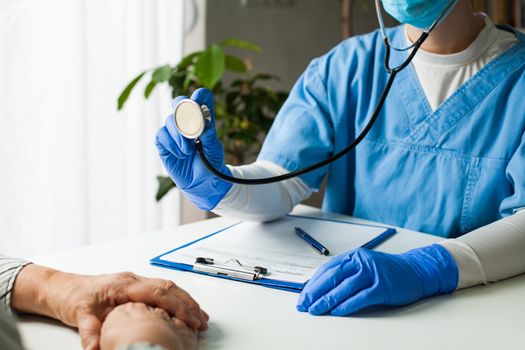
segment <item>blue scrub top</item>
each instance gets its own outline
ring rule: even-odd
[[[525,37],[506,27],[518,36],[518,43],[485,66],[434,111],[430,107],[412,65],[399,73],[376,123],[364,140],[354,151],[329,166],[300,177],[314,190],[318,189],[324,176],[328,176],[323,209],[447,237],[455,237],[509,215],[516,209],[525,206]],[[380,32],[376,32],[348,39],[320,58],[313,60],[297,82],[275,120],[258,158],[276,163],[289,170],[296,170],[324,159],[346,147],[364,127],[377,103],[388,77],[383,65],[385,50]],[[395,46],[404,46],[404,30],[401,26],[388,30]],[[392,66],[401,63],[408,53],[392,51]]]

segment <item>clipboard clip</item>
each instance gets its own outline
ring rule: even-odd
[[[217,263],[213,258],[197,257],[193,266],[193,270],[212,274],[226,276],[246,280],[255,280],[259,279],[268,272],[266,268],[259,266],[250,266],[242,264],[238,259],[231,259],[222,263]]]

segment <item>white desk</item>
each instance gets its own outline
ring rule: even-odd
[[[76,249],[37,259],[35,262],[63,270],[79,273],[96,274],[128,270],[145,276],[171,279],[192,294],[204,309],[211,315],[210,328],[202,337],[200,344],[203,349],[437,349],[525,349],[525,275],[492,285],[460,291],[450,295],[431,298],[407,307],[384,309],[352,317],[340,318],[328,316],[316,317],[295,311],[297,294],[269,289],[253,285],[149,266],[149,259],[190,240],[214,231],[234,221],[222,218],[214,219],[128,239]],[[76,331],[44,318],[24,317],[20,328],[26,345],[30,349],[70,350],[81,349]],[[390,252],[400,252],[409,248],[429,244],[440,238],[400,229],[401,231],[378,249]],[[323,216],[318,210],[304,206],[297,209],[296,213]],[[323,214],[334,217],[341,216]]]

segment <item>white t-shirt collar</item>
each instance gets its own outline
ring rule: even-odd
[[[420,48],[413,60],[420,64],[436,66],[451,66],[466,65],[478,59],[498,39],[499,31],[492,21],[488,16],[484,15],[485,21],[485,26],[468,48],[460,52],[451,54],[438,54],[427,52]],[[405,38],[408,45],[412,45],[405,28]]]

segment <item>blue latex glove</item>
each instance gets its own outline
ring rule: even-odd
[[[232,184],[222,180],[213,175],[208,171],[200,160],[193,140],[188,139],[181,135],[177,129],[175,123],[174,116],[170,115],[167,119],[165,125],[157,132],[156,143],[162,161],[170,176],[181,191],[199,208],[205,210],[211,210],[217,205],[230,189]],[[212,92],[207,89],[202,88],[196,90],[192,95],[191,99],[201,105],[205,105],[209,108],[212,120],[200,137],[204,152],[211,164],[224,174],[231,175],[230,171],[224,164],[224,154],[223,147],[217,136],[215,128],[214,101]],[[181,100],[188,97],[180,96],[172,102],[173,108]]]
[[[457,287],[458,279],[458,270],[454,259],[446,249],[438,244],[412,250],[402,254],[391,254],[363,249],[358,249],[335,257],[320,267],[305,287],[300,296],[297,305],[297,310],[317,315],[328,313],[338,316],[349,315],[369,306],[378,305],[405,305],[433,295],[452,292]]]

